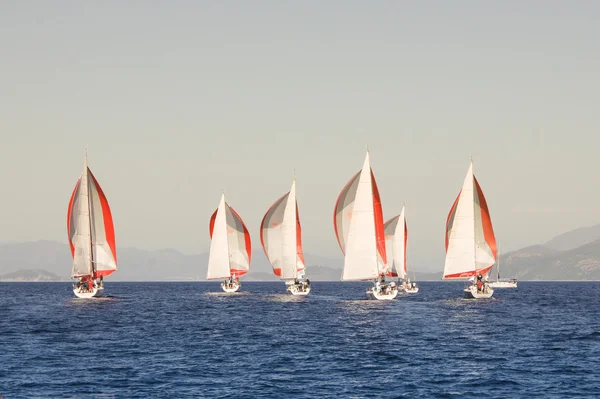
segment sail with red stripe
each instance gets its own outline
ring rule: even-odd
[[[266,212],[261,222],[260,235],[262,247],[273,268],[274,274],[278,276],[283,280],[287,280],[300,278],[304,275],[305,267],[304,257],[302,249],[301,231],[296,194],[295,178],[290,191],[278,199]]]
[[[370,164],[370,157],[368,151],[363,166],[358,173],[354,175],[342,190],[337,200],[334,212],[334,229],[341,249],[345,256],[342,281],[372,280],[389,272],[387,261],[383,217],[379,191]]]
[[[483,192],[473,173],[473,162],[471,161],[463,186],[448,215],[446,227],[446,255],[443,279],[467,279],[475,275],[488,273],[496,261],[497,257],[496,241],[488,208]]]
[[[116,244],[114,226],[110,208],[106,197],[97,180],[88,167],[86,154],[84,164],[84,170],[73,191],[69,204],[67,214],[67,230],[69,243],[73,259],[72,272],[72,278],[81,278],[85,277],[96,278],[109,275],[117,270]]]
[[[250,267],[251,253],[251,244],[249,232],[243,221],[236,211],[225,202],[224,193],[217,209],[211,216],[209,224],[209,232],[211,239],[211,243],[207,274],[207,279],[219,279],[233,277],[239,277],[247,273]]]
[[[390,276],[402,279],[406,278],[407,272],[406,253],[408,232],[407,234],[407,226],[405,216],[405,210],[403,206],[401,213],[387,221],[384,226],[386,241],[386,250],[388,257],[392,256],[392,261],[387,262],[390,266]]]

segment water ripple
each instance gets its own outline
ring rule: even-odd
[[[0,283],[0,394],[7,398],[294,398],[459,398],[484,396],[488,398],[525,397],[537,398],[594,397],[600,390],[596,374],[600,358],[600,319],[594,315],[600,304],[599,283],[521,283],[518,290],[497,290],[493,300],[471,301],[462,299],[462,284],[423,282],[419,294],[399,296],[395,301],[365,301],[365,283],[315,283],[308,297],[291,297],[280,283],[244,283],[242,293],[221,293],[219,283],[108,283],[105,290],[110,296],[92,300],[73,299],[69,283]]]

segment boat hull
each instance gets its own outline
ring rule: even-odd
[[[287,291],[291,294],[297,296],[305,296],[309,294],[311,290],[311,286],[310,285],[299,283],[301,284],[291,284],[286,287]]]
[[[494,290],[490,288],[487,289],[487,292],[478,292],[476,286],[471,286],[464,289],[464,297],[468,299],[487,299],[492,297],[494,292]]]
[[[391,300],[395,299],[398,293],[398,288],[396,287],[391,288],[386,292],[380,291],[375,289],[375,287],[372,287],[366,291],[367,296],[369,299],[382,300]]]
[[[497,282],[493,282],[489,283],[489,286],[493,288],[517,288],[517,282],[513,282],[495,281]]]
[[[415,294],[419,292],[419,287],[414,287],[416,288],[404,288],[404,292],[411,294]]]
[[[73,291],[74,293],[78,298],[87,299],[95,297],[99,297],[103,296],[104,288],[105,287],[95,287],[90,291],[82,291],[78,288],[74,288]]]
[[[221,283],[221,287],[224,292],[231,293],[236,292],[240,289],[241,285],[239,282],[234,280],[235,281],[231,284],[226,284],[225,282]]]

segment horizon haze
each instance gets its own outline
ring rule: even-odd
[[[208,223],[223,191],[250,230],[253,250],[260,249],[259,224],[268,207],[290,188],[295,173],[304,251],[326,257],[342,257],[333,228],[333,209],[340,190],[360,168],[368,145],[386,220],[398,214],[405,202],[408,228],[408,262],[443,263],[445,220],[462,184],[471,157],[488,204],[500,252],[506,252],[549,239],[568,230],[600,223],[597,152],[600,145],[598,114],[600,3],[545,1],[518,3],[462,1],[452,2],[336,2],[295,2],[274,1],[199,3],[4,2],[0,7],[0,44],[3,49],[0,82],[7,95],[0,97],[0,132],[5,151],[0,159],[0,241],[52,240],[66,243],[66,212],[70,195],[83,167],[84,149],[88,148],[89,165],[109,200],[115,225],[117,246],[150,249],[172,248],[187,254],[202,254],[209,249]]]

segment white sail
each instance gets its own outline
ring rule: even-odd
[[[376,185],[372,178],[371,166],[368,151],[363,166],[360,172],[351,179],[341,192],[336,205],[334,225],[340,246],[345,253],[342,281],[371,280],[377,278],[379,274],[387,271],[387,265],[385,249],[385,241],[380,203],[374,192]]]
[[[117,270],[115,235],[111,212],[106,197],[97,181],[88,166],[86,153],[84,164],[84,170],[74,189],[69,206],[67,220],[67,229],[73,258],[72,277],[77,278],[89,276],[95,278],[108,275]]]
[[[296,198],[295,181],[294,179],[288,198],[281,227],[282,243],[282,266],[281,279],[290,279],[297,278],[298,266],[297,239],[297,233],[296,228],[297,224],[296,205]]]
[[[220,279],[230,277],[230,257],[227,233],[226,208],[224,195],[223,193],[218,207],[212,230],[211,242],[208,265],[207,275],[206,279]]]
[[[232,277],[239,277],[248,272],[250,266],[251,252],[251,245],[249,233],[245,225],[242,220],[232,207],[227,204],[223,194],[217,210],[213,213],[210,223],[211,244],[207,274],[207,279],[216,279]]]
[[[403,206],[401,213],[395,217],[389,220],[385,223],[386,251],[388,258],[388,264],[392,264],[391,269],[392,276],[396,275],[400,279],[404,279],[406,276],[406,245],[407,237],[405,215],[405,209]],[[392,256],[393,262],[389,261],[390,254]]]
[[[84,170],[80,179],[73,202],[73,209],[76,210],[72,217],[71,225],[73,226],[71,242],[74,248],[72,271],[72,277],[76,278],[91,275],[93,272],[93,266],[91,249],[92,245],[90,216],[89,195],[87,155],[84,164]]]
[[[482,208],[480,198],[483,198],[483,193],[478,189],[476,180],[473,173],[473,163],[471,162],[460,193],[448,217],[447,230],[447,250],[444,271],[444,278],[467,278],[482,270],[488,269],[495,261],[495,240],[491,226],[491,221],[489,221],[488,233],[494,248],[486,241],[484,223],[482,217],[483,212],[489,220],[486,204]]]
[[[248,231],[240,216],[237,213],[229,204],[225,203],[227,227],[227,235],[230,258],[230,272],[232,276],[237,277],[241,276],[248,272],[250,266],[251,254],[251,249],[250,236]]]
[[[305,267],[303,259],[299,218],[297,210],[296,191],[295,179],[294,179],[291,190],[276,201],[266,212],[261,223],[261,242],[266,255],[273,267],[274,273],[282,279],[287,280],[299,278],[303,276]]]

